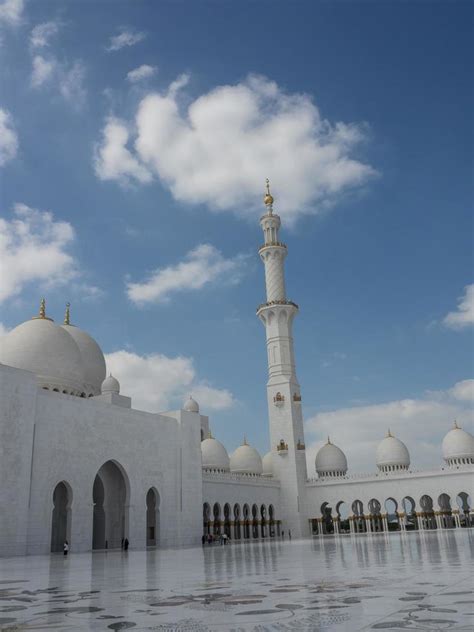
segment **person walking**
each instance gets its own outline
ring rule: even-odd
[[[291,531],[289,528],[288,535],[290,542],[292,538]]]
[[[125,551],[128,551],[129,546],[129,542],[128,538],[125,538],[124,541],[124,547],[123,547]]]
[[[206,541],[206,536],[204,533],[202,536],[202,546],[204,546]]]
[[[63,552],[64,556],[67,556],[68,554],[69,549],[69,545],[67,540],[66,539],[63,545]]]

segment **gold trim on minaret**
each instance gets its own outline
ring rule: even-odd
[[[270,192],[270,182],[268,178],[266,178],[266,193],[264,197],[264,203],[266,206],[270,206],[269,213],[271,214],[272,210],[271,207],[274,201],[274,199]]]

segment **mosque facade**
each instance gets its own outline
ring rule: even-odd
[[[330,441],[319,450],[315,462],[316,478],[308,478],[300,386],[296,374],[292,327],[299,306],[287,298],[284,269],[287,247],[279,238],[280,217],[273,212],[273,198],[267,185],[265,212],[260,220],[264,238],[259,253],[265,271],[266,301],[257,308],[257,315],[265,328],[268,365],[267,395],[270,451],[263,457],[245,440],[230,456],[223,444],[211,435],[208,417],[201,414],[198,403],[190,397],[181,409],[154,414],[133,409],[131,398],[120,393],[119,380],[107,374],[104,355],[92,336],[71,323],[68,306],[63,325],[49,319],[43,299],[38,315],[11,330],[0,343],[0,556],[39,554],[61,551],[66,539],[73,551],[120,548],[126,538],[132,548],[189,546],[200,542],[202,535],[226,533],[232,540],[242,541],[259,538],[303,537],[413,530],[468,528],[473,526],[474,437],[455,423],[445,436],[440,451],[444,460],[437,469],[414,471],[406,445],[389,431],[376,450],[377,471],[370,475],[349,475],[345,453]]]

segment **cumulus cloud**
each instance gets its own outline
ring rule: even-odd
[[[452,329],[459,330],[474,325],[474,284],[471,284],[464,287],[465,294],[459,299],[457,310],[449,312],[443,321],[444,325]]]
[[[69,251],[74,238],[74,231],[69,223],[55,220],[52,213],[39,211],[22,204],[15,204],[12,219],[8,220],[0,217],[0,303],[19,294],[27,284],[34,282],[43,284],[49,287],[65,283],[69,281],[78,274],[75,260]]]
[[[110,52],[113,51],[117,51],[125,47],[133,46],[146,38],[146,33],[144,32],[135,31],[130,29],[122,29],[121,32],[116,35],[111,37],[108,47],[105,49]]]
[[[17,133],[16,133],[11,115],[7,110],[0,108],[0,166],[3,166],[10,161],[16,156],[19,146]]]
[[[96,175],[102,180],[119,180],[124,184],[128,184],[132,178],[142,183],[150,182],[153,179],[151,173],[135,158],[127,147],[129,136],[129,132],[125,123],[118,118],[110,117],[102,133],[103,137],[102,142],[96,146],[94,160],[94,166]]]
[[[456,383],[450,391],[450,393],[455,399],[463,401],[474,402],[474,379],[469,379]]]
[[[216,389],[198,379],[192,359],[188,357],[178,356],[173,358],[160,354],[139,355],[126,350],[120,350],[106,355],[107,369],[120,380],[122,394],[133,397],[134,407],[151,412],[157,412],[181,406],[188,394],[192,393],[201,406],[201,411],[212,410],[221,410],[231,407],[234,403],[233,395],[227,390]]]
[[[46,59],[40,55],[36,55],[32,61],[32,65],[31,84],[33,88],[38,88],[53,78],[55,72],[57,71],[58,67],[57,63],[55,59]]]
[[[32,49],[43,48],[49,46],[51,39],[58,33],[59,29],[59,24],[54,21],[50,21],[36,25],[32,30],[30,36],[30,45]]]
[[[84,64],[80,61],[76,61],[68,67],[63,67],[59,80],[59,89],[60,93],[64,99],[66,101],[76,109],[80,109],[84,105],[86,98],[86,91],[84,86],[85,74],[85,69]]]
[[[154,302],[168,302],[172,294],[183,291],[192,291],[199,290],[206,285],[217,282],[225,278],[226,283],[235,283],[240,280],[245,262],[245,256],[239,255],[234,258],[226,259],[218,249],[209,244],[201,244],[186,254],[183,262],[155,270],[144,282],[138,283],[128,282],[127,287],[127,292],[129,299],[138,304]]]
[[[407,445],[411,458],[411,466],[415,469],[426,467],[436,467],[442,464],[441,443],[444,436],[452,426],[453,419],[457,419],[459,424],[471,431],[473,422],[472,407],[466,403],[472,397],[473,379],[456,383],[452,388],[442,392],[430,393],[419,399],[408,399],[379,404],[352,407],[319,413],[305,422],[307,436],[313,437],[307,448],[308,469],[310,476],[314,476],[314,459],[319,448],[325,444],[328,434],[334,443],[344,451],[348,460],[349,472],[376,472],[375,453],[378,444],[386,434],[388,429]]]
[[[135,164],[141,164],[158,177],[169,188],[175,199],[185,203],[205,204],[213,210],[234,211],[244,214],[262,210],[261,197],[265,176],[273,181],[278,209],[291,219],[303,213],[316,213],[329,207],[344,193],[367,182],[377,171],[355,157],[354,152],[367,139],[367,126],[341,122],[331,123],[323,118],[311,97],[305,94],[290,94],[265,77],[253,76],[238,84],[220,86],[197,98],[184,111],[180,106],[180,92],[189,79],[184,74],[163,94],[150,94],[140,102],[136,116],[136,136],[134,144]],[[128,173],[128,156],[116,179],[120,180],[126,175],[135,179],[136,166]],[[106,152],[107,146],[105,135],[101,148]]]
[[[135,83],[142,80],[150,77],[156,74],[157,68],[156,66],[146,65],[148,64],[144,64],[132,70],[127,73],[127,80],[130,82]]]
[[[0,4],[0,24],[2,23],[9,26],[17,26],[21,23],[24,6],[24,0],[3,0]]]

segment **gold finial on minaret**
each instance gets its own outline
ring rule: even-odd
[[[45,298],[42,298],[40,301],[39,316],[39,318],[45,319],[46,317],[46,302]]]
[[[70,302],[67,302],[66,304],[64,321],[63,324],[68,325],[70,325]]]
[[[271,208],[274,201],[274,199],[270,192],[270,182],[268,178],[266,178],[266,193],[264,197],[264,203],[265,205],[270,207],[269,212],[271,213],[272,209]]]

